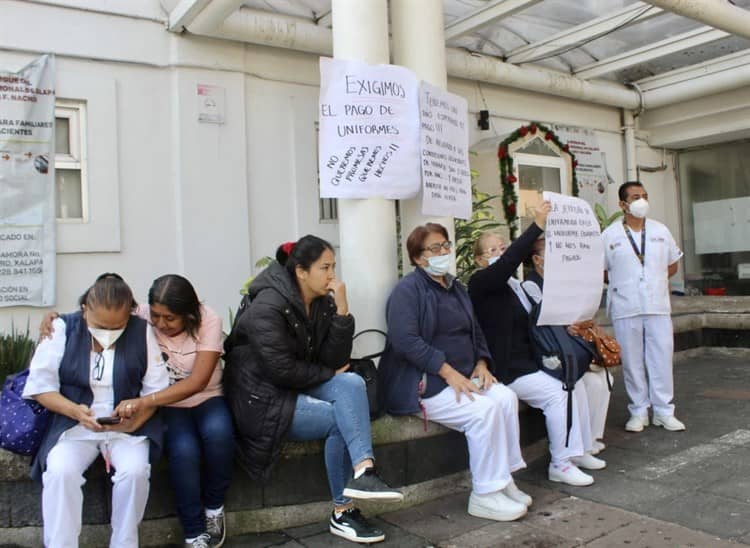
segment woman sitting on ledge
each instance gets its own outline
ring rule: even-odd
[[[280,246],[274,262],[254,279],[249,288],[250,305],[240,311],[226,343],[226,387],[239,438],[239,460],[251,477],[259,481],[267,481],[285,440],[308,440],[325,439],[324,458],[334,506],[329,525],[329,532],[355,542],[368,543],[384,540],[383,532],[368,522],[353,505],[351,498],[401,501],[402,493],[388,487],[375,473],[370,430],[369,408],[363,378],[348,371],[355,320],[349,313],[344,282],[335,278],[335,258],[332,245],[310,234],[298,241]]]
[[[83,297],[82,311],[56,318],[53,338],[41,340],[32,359],[23,397],[34,399],[52,412],[51,422],[32,465],[32,477],[42,480],[42,508],[45,546],[49,548],[78,546],[81,531],[84,473],[100,453],[104,457],[108,473],[112,466],[111,548],[138,547],[138,526],[143,516],[149,493],[150,463],[159,458],[163,428],[153,409],[145,409],[131,418],[115,419],[113,411],[122,400],[151,395],[168,386],[168,375],[155,338],[147,322],[131,314],[136,305],[130,289],[118,274],[101,275]]]
[[[387,412],[394,414],[424,414],[426,419],[465,433],[467,438],[473,487],[467,512],[475,516],[502,521],[513,521],[525,515],[532,499],[515,485],[511,473],[525,467],[519,447],[518,401],[513,391],[498,383],[491,369],[491,357],[465,287],[447,272],[453,256],[447,230],[441,224],[429,223],[413,230],[406,241],[409,258],[416,270],[401,279],[393,291],[387,303],[388,344],[379,365],[379,383]]]

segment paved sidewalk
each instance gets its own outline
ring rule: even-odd
[[[566,547],[570,546],[605,547],[719,547],[750,543],[750,352],[737,350],[724,352],[713,350],[691,359],[681,359],[675,368],[677,416],[687,424],[687,432],[673,433],[651,425],[641,434],[626,433],[623,428],[627,415],[621,375],[616,380],[606,434],[607,449],[600,456],[609,462],[606,470],[594,472],[596,484],[580,489],[546,481],[547,458],[538,459],[516,477],[518,484],[535,498],[528,516],[517,522],[501,523],[475,518],[466,513],[468,490],[412,508],[383,514],[373,519],[385,529],[387,540],[377,546],[420,547]],[[328,533],[325,522],[283,531],[232,538],[227,544],[229,548],[272,546],[298,547],[355,546]]]

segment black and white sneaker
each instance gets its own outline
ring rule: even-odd
[[[356,499],[365,500],[374,500],[398,502],[403,500],[403,494],[399,491],[388,486],[377,474],[374,467],[369,467],[361,475],[350,480],[343,492],[343,496]]]
[[[341,516],[337,518],[335,512],[331,515],[329,526],[329,530],[333,534],[354,542],[361,543],[375,543],[385,540],[385,534],[379,529],[371,524],[361,513],[358,508],[350,508],[341,513]]]

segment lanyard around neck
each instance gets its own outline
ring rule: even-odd
[[[641,265],[644,266],[644,262],[646,247],[646,225],[645,220],[641,232],[641,241],[640,252],[636,244],[632,234],[629,228],[623,219],[623,226],[626,234],[633,250]]]

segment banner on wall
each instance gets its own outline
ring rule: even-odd
[[[606,208],[607,202],[607,193],[610,185],[616,183],[607,170],[605,153],[601,151],[596,134],[593,130],[575,126],[553,125],[551,127],[560,140],[568,145],[571,153],[575,155],[578,164],[576,170],[577,179],[579,187],[579,197],[585,200],[592,205],[598,204]]]
[[[44,55],[17,71],[0,70],[0,306],[50,306],[54,304],[55,290],[55,207],[54,180],[55,64],[53,56]]]
[[[592,319],[599,308],[603,289],[604,251],[598,222],[589,203],[582,199],[551,192],[543,192],[543,200],[551,201],[552,209],[547,219],[545,231],[544,275],[543,298],[538,325],[567,325],[580,321]]]
[[[378,197],[394,199],[415,198],[420,188],[419,143],[419,83],[414,73],[405,68],[391,65],[370,65],[361,62],[320,58],[321,82],[319,112],[320,145],[319,150],[320,196],[326,198],[363,198]]]
[[[468,106],[464,98],[422,81],[420,89],[421,161],[422,183],[422,211],[423,215],[448,216],[470,219],[472,211],[471,177],[468,155],[468,130],[467,126]]]

